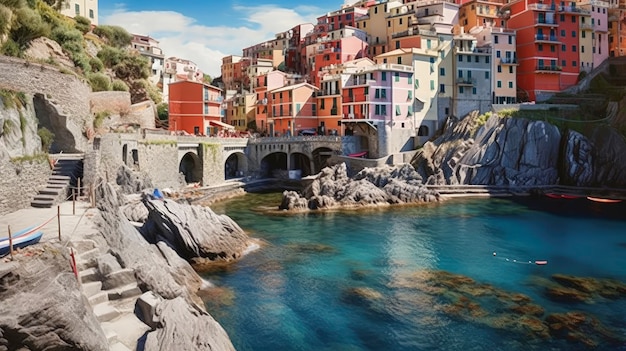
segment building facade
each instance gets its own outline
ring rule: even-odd
[[[193,81],[184,80],[169,84],[169,131],[183,131],[189,134],[206,136],[217,135],[220,129],[232,129],[232,127],[222,121],[222,90],[216,87],[204,83]]]
[[[81,16],[87,18],[91,21],[91,24],[97,26],[98,24],[98,0],[64,0],[61,7],[61,13],[66,16],[73,18],[77,16]]]

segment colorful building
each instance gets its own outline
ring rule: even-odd
[[[464,33],[454,36],[454,55],[455,69],[453,73],[455,76],[455,85],[454,92],[455,94],[453,110],[454,115],[462,118],[472,111],[478,110],[481,114],[491,110],[492,100],[491,81],[491,62],[492,48],[489,46],[478,47],[477,40],[474,36]]]
[[[517,87],[516,80],[518,61],[516,51],[516,35],[514,31],[508,30],[501,27],[477,27],[472,30],[471,34],[477,38],[477,47],[491,47],[491,74],[492,104],[509,104],[516,103],[517,99]]]
[[[286,74],[280,71],[272,71],[265,74],[258,75],[255,80],[256,81],[254,90],[256,102],[255,115],[255,126],[257,131],[264,134],[274,135],[270,133],[268,119],[269,112],[268,108],[270,99],[269,92],[270,91],[283,87],[288,84]]]
[[[609,56],[613,57],[626,55],[626,0],[610,0],[608,11],[609,18],[608,16],[609,44]]]
[[[319,80],[319,72],[325,67],[339,64],[366,56],[368,45],[365,39],[366,35],[362,31],[352,27],[346,27],[340,30],[329,32],[326,36],[318,38],[314,45],[316,49],[313,61],[313,71],[309,73],[310,80],[313,85],[318,86]]]
[[[204,83],[192,81],[178,81],[169,85],[169,130],[174,131],[183,131],[190,134],[197,135],[216,135],[220,129],[232,129],[232,126],[222,122],[222,90],[216,87]]]
[[[270,134],[278,133],[281,135],[297,135],[300,130],[313,128],[317,128],[317,116],[315,98],[315,94],[318,89],[313,85],[306,83],[298,83],[300,84],[290,85],[269,91],[270,98],[268,102],[269,108],[271,114],[268,119]]]
[[[500,8],[509,1],[505,0],[469,0],[469,1],[460,1],[461,6],[459,10],[459,25],[463,27],[466,33],[469,33],[475,27],[506,27],[506,21],[500,15]]]
[[[189,60],[174,57],[170,57],[165,60],[163,74],[163,99],[167,102],[169,94],[169,87],[171,83],[182,81],[189,81],[202,83],[204,78],[203,72],[199,69],[195,63]]]
[[[151,83],[158,86],[162,89],[163,85],[162,81],[164,62],[164,56],[157,40],[148,36],[133,34],[133,38],[131,42],[131,48],[150,60],[151,75],[147,78]]]
[[[64,0],[62,3],[60,12],[64,15],[73,18],[77,16],[81,16],[87,18],[91,21],[91,24],[97,26],[98,24],[98,0]]]

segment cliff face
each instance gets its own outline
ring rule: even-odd
[[[561,133],[557,127],[546,122],[515,118],[500,118],[494,115],[489,118],[483,126],[479,126],[477,113],[472,113],[461,121],[449,123],[440,137],[433,141],[427,143],[411,162],[428,184],[439,185],[501,185],[518,186],[551,185],[557,184],[596,187],[626,187],[626,144],[623,137],[615,130],[607,126],[596,127],[585,135],[572,131]]]

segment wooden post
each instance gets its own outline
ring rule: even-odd
[[[72,211],[73,215],[75,215],[75,211],[76,195],[76,189],[74,188],[72,188]]]
[[[77,180],[77,196],[81,197],[81,179],[80,176]]]
[[[61,228],[60,205],[58,205],[57,208],[57,213],[58,231],[58,238],[60,242],[61,240]]]
[[[14,254],[13,249],[13,241],[11,232],[11,228],[9,224],[8,228],[9,246],[11,260],[15,259],[13,257]]]
[[[95,206],[96,201],[95,198],[95,188],[94,184],[91,184],[90,187],[91,187],[90,191],[91,201],[91,207],[94,208]]]

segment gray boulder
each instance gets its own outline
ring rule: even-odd
[[[89,305],[82,294],[75,277],[69,270],[67,249],[55,244],[47,243],[42,245],[44,250],[32,250],[33,254],[29,256],[18,255],[18,261],[10,263],[0,263],[0,326],[0,350],[83,350],[87,351],[108,350],[107,339]]]
[[[186,204],[181,204],[171,200],[153,200],[149,196],[145,196],[143,201],[149,213],[148,218],[141,230],[150,243],[165,242],[183,258],[199,263],[210,261],[222,261],[226,262],[236,260],[241,257],[248,245],[249,237],[229,216],[215,214],[210,208]]]

